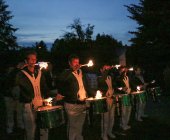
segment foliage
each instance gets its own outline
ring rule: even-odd
[[[150,70],[155,69],[154,73],[158,73],[155,75],[161,75],[162,72],[166,64],[169,63],[170,49],[170,45],[169,47],[170,41],[170,1],[154,0],[140,0],[139,4],[137,5],[132,4],[128,6],[126,6],[131,15],[128,17],[136,21],[138,24],[139,25],[136,31],[131,31],[129,32],[135,36],[130,40],[132,43],[132,47],[128,48],[127,55],[128,63],[137,64]]]
[[[94,25],[90,25],[89,23],[85,29],[84,28],[85,25],[82,25],[81,20],[78,18],[74,20],[72,24],[70,24],[67,28],[71,29],[71,32],[66,32],[63,36],[65,40],[76,39],[77,39],[83,42],[83,41],[87,40],[91,40],[92,38],[93,33]]]
[[[9,23],[9,21],[14,17],[11,14],[11,12],[7,10],[8,7],[9,6],[5,4],[4,0],[0,0],[0,28],[1,26],[0,31],[0,52],[12,50],[16,50],[18,47],[16,41],[17,38],[14,35],[14,33],[17,29],[13,27],[14,26]]]
[[[154,0],[140,0],[140,1],[139,5],[135,5],[133,4],[129,6],[126,6],[128,10],[131,14],[130,18],[136,21],[139,25],[139,26],[136,31],[130,31],[130,33],[134,34],[134,39],[133,37],[130,41],[132,42],[132,46],[136,47],[137,48],[132,48],[133,52],[135,50],[139,57],[143,58],[145,58],[140,56],[146,55],[145,56],[145,57],[149,57],[151,60],[155,59],[160,56],[160,57],[164,58],[163,56],[168,57],[166,56],[170,54],[170,46],[169,48],[170,39],[169,41],[170,35],[170,1],[166,1],[162,2],[162,0],[152,1]],[[145,64],[147,60],[143,60]],[[163,59],[159,60],[163,62]],[[162,54],[159,53],[161,52]]]

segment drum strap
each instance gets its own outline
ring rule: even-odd
[[[36,79],[33,74],[33,76],[31,76],[25,71],[23,69],[22,71],[27,77],[30,81],[32,85],[34,92],[34,99],[32,101],[33,106],[34,104],[34,109],[37,109],[38,107],[43,105],[43,100],[41,96],[40,87],[40,81],[41,75],[41,71],[38,71],[38,75]]]
[[[105,80],[108,87],[108,89],[106,95],[106,96],[111,97],[113,94],[112,81],[111,76],[107,76],[106,80]]]
[[[77,94],[77,95],[80,100],[84,100],[86,97],[86,93],[83,83],[82,76],[82,72],[79,68],[79,74],[74,72],[72,72],[73,74],[76,78],[78,82],[79,86],[79,90]]]

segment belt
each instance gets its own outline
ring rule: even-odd
[[[77,100],[78,101],[65,101],[66,103],[75,104],[85,104],[86,102],[85,101],[81,101]]]

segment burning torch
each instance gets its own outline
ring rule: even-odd
[[[87,66],[88,67],[94,66],[93,65],[93,61],[92,60],[88,60],[90,61],[86,64],[81,65],[81,67]]]
[[[40,71],[42,69],[46,69],[48,66],[48,62],[39,62],[34,65],[38,65],[40,67]]]

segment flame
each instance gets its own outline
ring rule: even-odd
[[[50,98],[44,99],[44,103],[45,102],[47,106],[52,106],[52,99],[54,98],[48,97]]]
[[[97,92],[95,98],[97,99],[101,99],[102,98],[102,94],[101,91],[97,90]]]
[[[48,62],[38,62],[38,64],[40,68],[40,70],[44,68],[45,70],[48,66]]]
[[[118,90],[122,90],[124,88],[121,87],[119,88],[118,89]]]
[[[154,79],[151,83],[152,83],[152,84],[156,82]]]
[[[134,70],[132,66],[131,68],[127,69],[130,71],[133,71]]]
[[[93,66],[93,61],[91,60],[90,59],[87,65],[89,67]]]
[[[140,86],[137,86],[137,91],[140,91]]]
[[[115,66],[117,70],[120,66],[121,65],[115,65]]]

